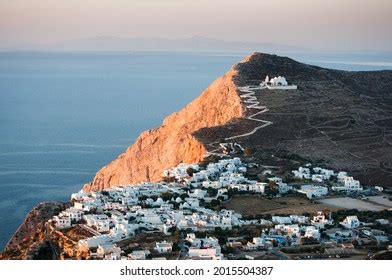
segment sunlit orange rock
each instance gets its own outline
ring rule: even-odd
[[[239,78],[235,65],[224,75],[216,80],[198,97],[180,111],[172,114],[165,119],[159,128],[143,132],[127,150],[116,159],[99,170],[92,181],[84,186],[84,191],[101,190],[115,186],[146,181],[158,181],[162,179],[162,173],[164,169],[174,166],[182,162],[191,163],[201,161],[207,150],[205,146],[192,135],[198,129],[222,125],[242,116],[244,112],[235,81]],[[246,62],[250,57],[241,62]]]

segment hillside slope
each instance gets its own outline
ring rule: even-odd
[[[246,137],[236,138],[235,142],[253,150],[256,157],[263,150],[277,151],[298,155],[311,161],[317,161],[328,167],[353,172],[365,183],[388,185],[392,183],[392,71],[356,72],[340,71],[303,64],[286,57],[259,53],[253,53],[220,77],[197,98],[180,111],[167,117],[159,128],[142,133],[133,145],[116,159],[101,169],[92,181],[84,186],[84,190],[96,190],[143,181],[160,181],[163,169],[185,162],[199,162],[207,152],[220,147],[215,143],[226,142],[225,138],[251,131],[259,124],[247,118],[258,110],[247,108],[246,98],[241,97],[240,86],[257,85],[268,75],[272,77],[280,75],[285,76],[289,82],[298,84],[298,90],[293,91],[271,90],[265,89],[256,91],[255,97],[259,103],[269,109],[261,117],[272,124]]]
[[[85,185],[84,190],[93,190],[109,188],[112,186],[128,184],[133,182],[150,181],[155,181],[160,180],[164,169],[182,162],[196,162],[201,161],[207,150],[205,146],[194,137],[192,133],[202,128],[216,126],[225,124],[243,115],[243,108],[234,80],[238,77],[238,73],[234,67],[224,75],[215,81],[197,98],[180,111],[172,114],[165,119],[160,127],[155,129],[143,132],[137,139],[126,151],[113,161],[99,170],[92,182]]]

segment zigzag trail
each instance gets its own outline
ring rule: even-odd
[[[246,108],[252,109],[256,109],[261,110],[256,113],[246,117],[246,119],[262,123],[262,125],[258,126],[251,131],[247,133],[232,136],[224,139],[226,140],[230,140],[243,137],[252,135],[253,134],[260,129],[268,126],[274,123],[273,122],[260,119],[255,117],[270,110],[267,107],[259,105],[260,103],[255,96],[255,90],[264,89],[268,87],[264,86],[247,86],[243,87],[239,87],[238,90],[243,93],[245,93],[240,95],[240,97],[245,100],[243,102],[251,105],[247,105]],[[212,154],[221,155],[225,155],[223,154],[214,153],[219,150],[220,150],[220,147],[209,152],[208,155]],[[212,146],[220,142],[214,142],[208,146]]]
[[[260,119],[255,117],[270,110],[267,107],[259,105],[260,101],[257,101],[257,97],[253,96],[255,95],[255,90],[267,88],[264,86],[254,87],[248,86],[244,86],[246,87],[238,87],[239,91],[244,93],[246,93],[239,96],[244,99],[244,103],[250,104],[252,105],[247,105],[246,108],[253,109],[259,109],[260,111],[247,117],[246,118],[246,119],[258,122],[263,123],[262,125],[258,126],[251,131],[250,132],[225,138],[225,140],[231,140],[237,138],[248,136],[252,135],[253,134],[260,129],[270,125],[274,123],[273,122]]]

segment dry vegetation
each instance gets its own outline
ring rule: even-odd
[[[230,201],[226,202],[223,204],[227,209],[231,209],[242,214],[246,216],[252,215],[263,214],[294,214],[313,213],[318,211],[325,210],[326,206],[312,201],[305,198],[306,197],[293,196],[274,198],[269,199],[264,197],[253,195],[238,195],[233,197]],[[338,208],[334,207],[328,207],[329,210],[338,210]]]

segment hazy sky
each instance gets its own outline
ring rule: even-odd
[[[19,47],[34,44],[46,44],[79,38],[99,36],[180,38],[202,36],[228,40],[266,42],[308,47],[316,49],[345,50],[385,50],[392,51],[392,0],[189,0],[0,0],[0,47]]]

